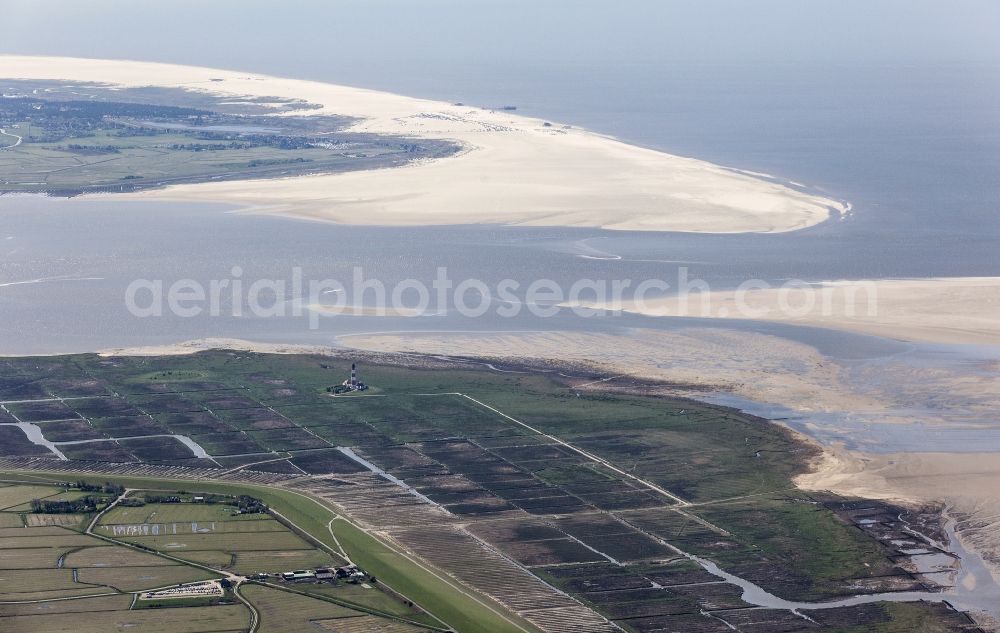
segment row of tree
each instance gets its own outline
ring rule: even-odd
[[[33,499],[31,502],[31,510],[34,513],[49,514],[62,514],[91,513],[96,511],[99,504],[105,503],[106,498],[88,495],[78,499],[72,500],[55,500]]]

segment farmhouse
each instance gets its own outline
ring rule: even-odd
[[[315,571],[315,577],[317,581],[331,581],[336,578],[335,574],[333,570],[328,568],[317,568]]]
[[[282,573],[282,579],[287,582],[307,582],[316,580],[317,576],[316,572],[311,570],[297,570],[293,571]]]

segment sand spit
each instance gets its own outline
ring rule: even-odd
[[[181,185],[124,195],[146,198],[227,202],[241,205],[256,212],[355,224],[410,225],[493,223],[514,225],[595,227],[624,230],[711,232],[784,232],[811,226],[848,209],[843,203],[796,190],[768,180],[705,162],[630,145],[609,137],[514,114],[337,85],[197,67],[130,61],[0,55],[0,78],[89,81],[125,86],[167,86],[241,97],[292,97],[323,105],[323,109],[307,110],[300,114],[338,114],[361,118],[351,130],[434,139],[451,139],[465,149],[453,156],[395,168],[327,175]]]
[[[1000,345],[1000,277],[969,277],[961,278],[888,279],[870,281],[827,281],[785,291],[777,288],[748,290],[740,296],[732,291],[689,294],[686,301],[675,296],[652,299],[642,302],[628,301],[616,306],[609,303],[583,305],[606,310],[619,308],[623,311],[651,316],[686,316],[716,318],[742,318],[816,326],[851,331],[900,340],[950,344]]]

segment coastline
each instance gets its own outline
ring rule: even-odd
[[[0,55],[0,77],[46,80],[87,81],[123,86],[156,86],[192,89],[233,96],[300,98],[323,107],[294,114],[335,114],[359,118],[348,131],[454,141],[465,149],[455,155],[394,168],[278,179],[189,184],[117,195],[137,198],[235,203],[248,212],[344,223],[406,226],[487,223],[527,226],[587,227],[614,230],[705,232],[711,233],[784,232],[809,227],[846,212],[847,204],[792,189],[776,182],[700,160],[672,155],[624,143],[614,138],[511,113],[316,82],[213,69],[145,62]]]
[[[995,483],[1000,479],[1000,453],[949,453],[945,452],[866,454],[836,446],[824,446],[811,471],[795,478],[796,486],[809,491],[830,491],[841,495],[894,501],[911,507],[927,504],[943,504],[945,515],[955,519],[954,537],[959,540],[961,546],[981,557],[994,582],[1000,583],[1000,537],[994,529],[995,517],[1000,516],[1000,494]]]
[[[838,202],[824,207],[821,200],[743,173],[728,181],[723,167],[635,147],[583,130],[546,128],[542,122],[517,115],[322,84],[186,67],[170,67],[225,77],[222,85],[237,94],[318,96],[325,112],[342,114],[370,108],[374,115],[355,125],[354,131],[453,139],[466,147],[458,156],[397,168],[345,174],[176,186],[128,195],[145,199],[225,202],[241,205],[241,212],[338,222],[398,225],[493,223],[530,226],[571,226],[621,230],[712,232],[779,232],[795,230],[824,221]],[[462,348],[487,356],[553,354],[643,377],[662,376],[692,384],[704,384],[804,410],[886,410],[874,394],[851,391],[840,371],[803,347],[774,337],[742,334],[680,337],[666,334],[629,343],[623,350],[620,338],[606,335],[544,333],[501,338],[484,346],[481,334],[446,342],[428,337],[418,343],[407,335],[344,337],[340,340],[373,349],[446,354]],[[991,497],[989,483],[1000,480],[1000,456],[992,453],[899,453],[876,455],[823,445],[824,455],[815,472],[800,476],[799,487],[913,503],[944,502],[966,519],[958,533],[965,545],[983,553],[1000,579],[1000,538],[990,536],[988,516],[1000,516],[1000,501]],[[876,280],[881,314],[871,318],[846,318],[847,304],[837,304],[834,315],[781,316],[777,291],[755,291],[747,298],[752,307],[768,312],[753,319],[814,325],[909,341],[1000,345],[1000,278]],[[232,339],[208,339],[172,345],[106,350],[104,355],[170,355],[219,348],[272,353],[331,353],[338,348],[304,345],[260,344]],[[133,62],[109,62],[108,81],[139,86],[144,74],[115,65],[166,66]],[[622,306],[628,311],[649,316],[683,316],[675,299],[667,298],[644,307]],[[733,307],[734,293],[711,293],[711,313],[693,315],[725,318],[718,309]],[[718,362],[696,364],[707,343]],[[179,86],[198,83],[192,75],[169,75]],[[853,288],[859,282],[822,282],[828,288]],[[678,352],[691,362],[664,367]],[[803,372],[782,369],[790,359],[806,368]],[[616,353],[595,357],[585,349],[611,349]],[[661,169],[679,177],[659,178]],[[8,59],[0,55],[0,76]],[[614,205],[629,206],[627,215]],[[440,121],[427,113],[446,115]]]
[[[779,420],[772,420],[813,451],[808,470],[793,478],[796,486],[804,490],[828,492],[868,500],[884,500],[927,517],[940,512],[942,531],[953,539],[949,545],[946,538],[941,546],[966,558],[981,574],[959,574],[959,594],[975,591],[976,583],[989,583],[989,592],[1000,586],[1000,538],[991,530],[1000,511],[1000,494],[995,493],[994,484],[1000,476],[1000,453],[909,453],[871,454],[821,442]],[[332,355],[363,359],[370,353],[373,360],[423,368],[443,367],[474,362],[498,372],[553,371],[565,377],[576,375],[579,381],[575,389],[621,388],[648,394],[657,393],[704,402],[705,385],[676,382],[668,373],[654,374],[649,367],[613,365],[567,354],[570,360],[545,360],[543,348],[531,356],[515,350],[505,356],[482,346],[471,355],[467,344],[452,358],[453,351],[439,344],[435,350],[402,349],[397,340],[378,346],[374,341],[387,336],[341,336],[338,347],[270,344],[234,339],[204,339],[166,345],[100,351],[100,356],[190,354],[209,349],[226,349],[264,353]],[[988,614],[976,614],[983,626],[996,626]],[[933,521],[930,534],[920,527],[917,531],[932,539],[939,534]],[[612,383],[618,377],[627,382],[622,388]]]
[[[796,440],[810,449],[809,469],[793,479],[797,487],[810,491],[824,491],[855,498],[886,501],[927,517],[941,513],[941,529],[953,542],[941,542],[945,549],[975,558],[969,560],[992,577],[992,587],[1000,582],[1000,539],[992,531],[992,518],[1000,513],[1000,497],[993,492],[994,483],[1000,475],[1000,454],[996,453],[919,453],[869,454],[823,443],[777,420],[766,420],[780,426]],[[698,395],[699,385],[680,384],[640,371],[632,371],[579,359],[575,361],[535,359],[517,355],[507,358],[485,354],[465,355],[453,358],[448,353],[425,355],[392,349],[376,350],[369,340],[364,347],[331,347],[264,344],[232,339],[203,339],[170,346],[156,346],[103,351],[101,356],[188,354],[209,349],[232,349],[265,353],[318,354],[363,358],[370,353],[376,361],[425,368],[444,368],[458,364],[476,363],[500,372],[537,371],[554,371],[565,377],[576,375],[579,381],[575,388],[581,390],[621,389],[646,393],[658,393],[705,402]],[[974,591],[974,582],[985,582],[981,574],[959,576],[963,581],[960,591]],[[937,524],[932,520],[930,533],[918,526],[918,531],[931,538],[938,537]],[[994,626],[988,615],[977,614],[984,625]],[[958,518],[952,529],[944,528],[946,521]],[[341,342],[358,341],[359,337],[345,337]],[[625,384],[615,384],[614,378],[625,379]]]
[[[855,390],[842,369],[808,346],[775,337],[741,332],[692,331],[686,332],[631,331],[628,336],[558,332],[502,335],[359,335],[339,337],[337,342],[356,350],[483,358],[492,363],[519,362],[529,359],[590,367],[592,372],[671,384],[675,394],[705,402],[706,391],[738,393],[742,398],[784,406],[810,420],[805,429],[829,431],[840,415],[850,416],[859,411],[863,427],[874,424],[900,430],[913,423],[906,392],[887,402],[884,392]],[[964,518],[954,530],[962,545],[982,558],[994,578],[1000,583],[1000,538],[991,533],[992,517],[1000,515],[1000,495],[993,490],[1000,477],[1000,453],[879,453],[851,450],[821,440],[768,415],[802,441],[822,451],[812,470],[796,479],[796,485],[807,490],[827,490],[842,495],[889,500],[911,507],[930,506],[945,507]],[[921,391],[930,388],[923,380],[935,380],[928,399],[949,390],[991,389],[985,382],[974,386],[962,375],[947,377],[931,371],[928,375],[900,374],[903,379],[913,378]],[[927,417],[922,427],[951,429],[949,420]],[[850,436],[852,429],[831,429]],[[799,367],[795,372],[788,369],[788,363]]]

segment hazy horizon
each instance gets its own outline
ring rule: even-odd
[[[0,43],[0,53],[121,58],[203,65],[327,80],[332,74],[350,80],[448,72],[454,66],[493,68],[498,66],[642,64],[648,62],[681,66],[734,63],[739,65],[966,64],[1000,66],[1000,4],[983,0],[954,2],[908,1],[809,3],[808,10],[794,0],[771,0],[754,4],[723,0],[695,4],[641,0],[622,5],[588,0],[533,3],[522,0],[490,5],[444,0],[417,3],[386,1],[291,2],[276,11],[272,2],[222,0],[217,2],[130,3],[117,0],[98,0],[84,4],[65,0],[10,0],[4,3],[5,22],[12,25]]]

